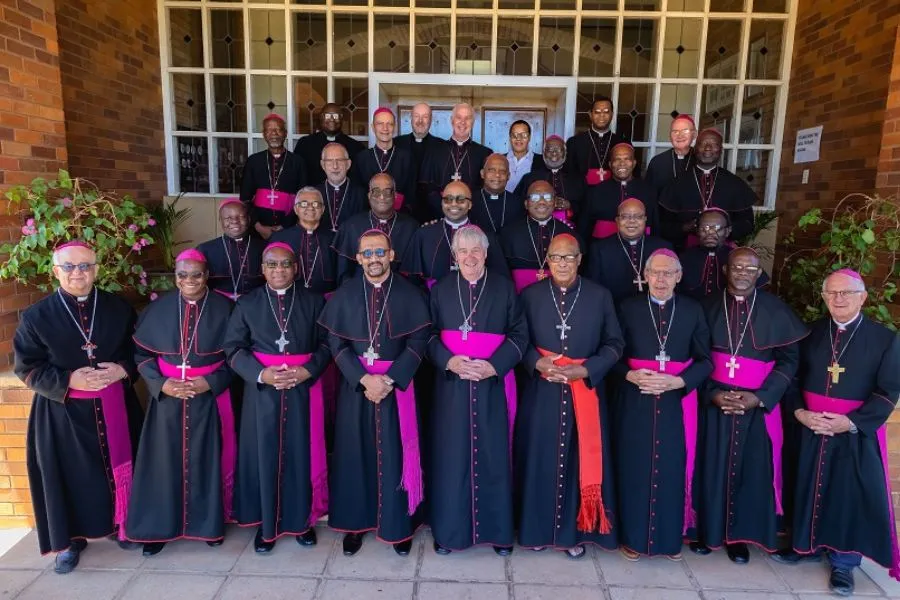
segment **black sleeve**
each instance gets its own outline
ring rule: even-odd
[[[49,348],[30,324],[30,319],[22,319],[17,327],[13,341],[13,347],[15,359],[14,370],[17,376],[21,380],[33,391],[56,402],[64,402],[67,393],[69,381],[72,371],[61,369],[49,363]]]

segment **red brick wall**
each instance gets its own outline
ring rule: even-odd
[[[25,433],[31,402],[31,394],[30,390],[12,389],[2,389],[0,393],[0,528],[33,526],[33,514],[25,461]]]

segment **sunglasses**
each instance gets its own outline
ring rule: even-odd
[[[56,265],[58,267],[65,273],[71,273],[77,268],[81,272],[87,272],[97,264],[95,263],[89,263],[86,262],[82,263],[75,264],[67,263]]]
[[[374,256],[378,258],[384,258],[387,254],[387,250],[383,248],[377,248],[373,249],[366,249],[357,253],[366,259],[370,259]]]
[[[206,272],[200,271],[187,272],[183,271],[179,271],[175,273],[177,280],[189,280],[198,281],[202,279]]]
[[[267,261],[263,263],[266,268],[271,269],[276,269],[280,267],[286,269],[290,269],[294,264],[294,260],[286,259],[281,261]]]
[[[528,200],[533,203],[541,202],[542,201],[549,202],[553,202],[555,198],[555,194],[551,193],[546,193],[542,194],[532,194],[528,196]]]
[[[295,205],[299,205],[302,208],[306,208],[310,207],[318,209],[323,207],[324,205],[321,201],[313,201],[301,200],[303,201],[296,202]]]

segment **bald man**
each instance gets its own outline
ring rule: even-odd
[[[315,133],[303,137],[298,140],[293,151],[305,160],[308,181],[309,185],[317,185],[325,180],[325,173],[320,163],[322,152],[327,143],[335,142],[345,147],[347,151],[349,159],[354,159],[358,153],[365,149],[365,145],[342,132],[343,118],[343,109],[335,103],[327,103],[319,111],[319,130]]]
[[[412,132],[394,137],[395,146],[406,150],[412,155],[415,172],[415,197],[413,202],[416,207],[416,211],[413,216],[423,222],[427,220],[430,212],[428,205],[428,185],[421,180],[422,167],[424,159],[434,144],[440,145],[444,142],[430,133],[430,129],[432,122],[432,108],[426,103],[419,103],[412,108],[411,119]]]
[[[684,114],[677,117],[671,122],[669,136],[672,147],[658,154],[651,159],[647,170],[646,179],[660,192],[672,182],[689,173],[694,164],[693,150],[692,146],[697,137],[697,131],[694,119],[689,115]]]
[[[472,222],[484,230],[497,234],[508,224],[512,223],[524,217],[525,213],[520,197],[515,193],[507,190],[510,173],[508,157],[498,153],[493,153],[487,158],[481,171],[481,175],[484,182],[482,189],[473,194],[471,216]]]

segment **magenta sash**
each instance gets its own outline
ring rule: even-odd
[[[227,292],[223,290],[218,289],[214,289],[213,291],[225,297],[234,302],[240,297],[240,294],[236,294]],[[180,377],[180,370],[179,375]]]
[[[618,227],[615,221],[597,220],[594,225],[592,232],[592,237],[598,239],[606,238],[616,234],[618,231]]]
[[[544,277],[539,276],[540,271],[536,269],[512,269],[511,272],[516,291],[519,293],[529,286],[540,281],[549,276],[548,272],[544,270]]]
[[[408,514],[412,515],[424,498],[423,475],[421,465],[418,428],[414,385],[411,381],[405,391],[395,387],[394,391],[397,405],[403,456],[402,476],[401,485],[408,495]],[[363,357],[358,357],[367,373],[377,375],[386,374],[392,365],[394,361],[380,360],[375,360],[373,365],[368,365],[368,360]]]
[[[222,444],[220,463],[223,492],[224,519],[229,522],[232,518],[233,498],[237,452],[236,448],[235,419],[231,402],[230,391],[226,388],[216,399],[217,408],[220,421]],[[196,367],[190,367],[185,371],[185,376],[190,378],[203,377],[214,372],[223,365],[225,361],[219,361],[213,364]],[[158,356],[157,365],[162,375],[169,378],[181,379],[181,370],[178,366],[168,363]]]
[[[441,330],[440,337],[443,344],[455,355],[461,355],[483,360],[489,359],[503,343],[506,339],[505,335],[480,332],[468,332],[466,341],[462,339],[462,332],[458,330],[445,330]],[[517,394],[514,370],[510,370],[503,378],[508,416],[509,449],[511,449],[517,405]]]
[[[683,425],[685,439],[686,455],[684,508],[683,534],[687,534],[688,528],[696,526],[696,513],[692,501],[692,489],[696,458],[696,448],[698,432],[698,395],[696,389],[683,396],[682,401]],[[692,358],[685,362],[668,361],[663,369],[659,370],[659,361],[629,358],[627,362],[630,369],[647,369],[676,376],[681,374],[693,363]]]
[[[281,212],[288,215],[293,209],[294,195],[277,190],[273,190],[266,188],[261,188],[256,190],[253,202],[255,206]]]
[[[900,581],[900,546],[894,525],[895,519],[892,498],[887,442],[887,427],[885,423],[877,431],[877,437],[881,456],[887,494],[887,501],[891,524],[890,531],[892,547],[892,563],[889,570],[889,575]],[[807,409],[816,412],[828,412],[845,415],[849,413],[863,405],[862,401],[844,399],[825,396],[804,390],[803,395]]]
[[[313,526],[321,516],[327,513],[329,493],[327,473],[325,436],[325,414],[322,378],[318,378],[309,388],[310,434],[310,468],[312,492],[311,510],[308,521],[308,526]],[[301,366],[307,363],[312,357],[312,353],[302,354],[267,354],[255,351],[252,355],[265,367],[278,366],[282,365],[291,366]]]
[[[711,358],[714,367],[710,379],[725,386],[737,387],[753,390],[759,389],[774,367],[775,361],[766,362],[742,357],[735,357],[740,367],[734,370],[734,378],[729,378],[729,369],[725,365],[731,358],[728,354],[712,351]],[[765,426],[772,445],[773,479],[773,487],[775,495],[776,511],[777,515],[783,515],[782,494],[782,461],[783,433],[781,413],[780,407],[776,406],[764,414]]]
[[[426,284],[427,289],[430,291],[437,282],[437,279],[433,278],[427,278],[425,282]]]
[[[402,207],[404,202],[405,195],[400,192],[395,192],[393,206],[395,211],[399,211]]]
[[[124,387],[121,381],[117,381],[98,391],[77,390],[71,387],[66,394],[69,399],[90,399],[99,398],[106,427],[107,443],[115,487],[114,508],[114,522],[118,527],[118,539],[125,540],[125,526],[127,519],[127,511],[131,490],[133,474],[132,449],[128,419],[125,403]]]
[[[611,171],[606,169],[589,169],[585,176],[585,182],[589,185],[597,185],[606,180],[610,179],[612,175]]]

